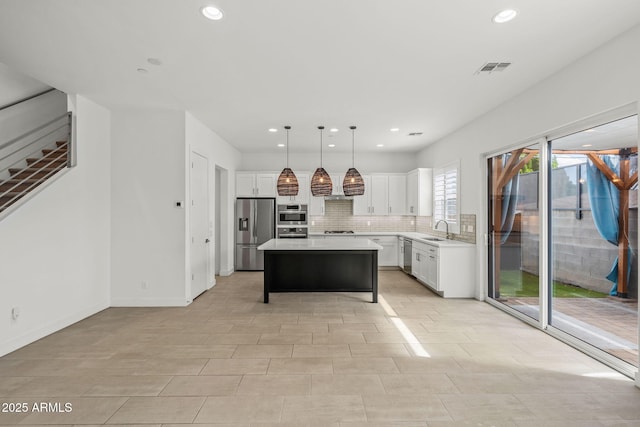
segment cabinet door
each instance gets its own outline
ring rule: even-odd
[[[418,215],[417,209],[418,191],[418,170],[411,172],[407,174],[407,182],[406,193],[407,205],[406,210],[407,214],[412,215]]]
[[[367,175],[364,175],[363,178],[365,186],[365,190],[363,195],[353,197],[353,215],[371,215],[371,176]]]
[[[393,237],[387,236],[373,236],[369,239],[383,247],[383,249],[378,252],[378,266],[397,266],[397,239],[394,235]]]
[[[407,202],[406,198],[407,190],[407,179],[405,175],[388,175],[388,215],[406,215],[406,206]]]
[[[255,174],[251,173],[243,173],[241,172],[236,174],[236,197],[251,197],[255,196]]]
[[[388,176],[384,175],[373,175],[371,178],[371,214],[376,215],[388,215]]]
[[[435,254],[431,252],[426,254],[426,266],[425,281],[434,288],[439,291],[440,291],[438,284],[438,260],[437,251]]]
[[[417,248],[412,248],[412,256],[411,273],[414,277],[419,278],[420,274],[420,252]]]
[[[309,195],[309,202],[308,207],[310,216],[320,216],[324,215],[325,204],[324,197],[318,197]]]
[[[256,196],[265,197],[276,197],[276,184],[277,176],[274,174],[256,174]]]
[[[402,270],[404,267],[404,239],[402,239],[398,238],[397,259],[397,266],[401,268]]]
[[[303,204],[309,204],[309,195],[310,191],[309,180],[309,174],[295,174],[298,181],[299,190],[297,196],[278,196],[277,200],[279,204],[290,204],[294,203]],[[276,185],[277,187],[277,180]],[[276,191],[277,194],[277,188]]]

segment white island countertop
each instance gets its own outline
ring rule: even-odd
[[[383,250],[382,246],[368,239],[334,239],[312,238],[306,239],[272,239],[259,246],[257,250],[287,250],[296,251],[325,250],[329,251],[336,250]]]

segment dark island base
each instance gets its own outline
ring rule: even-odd
[[[377,303],[378,283],[377,271],[378,267],[377,251],[358,250],[284,251],[272,251],[266,250],[264,254],[264,303],[269,303],[269,292],[372,292],[372,302]]]

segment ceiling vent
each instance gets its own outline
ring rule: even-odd
[[[490,62],[483,64],[475,74],[485,73],[500,72],[507,68],[507,67],[511,65],[511,63],[501,62]]]
[[[423,132],[412,132],[407,135],[409,136],[419,136],[423,134]]]

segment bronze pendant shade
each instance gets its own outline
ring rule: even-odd
[[[285,126],[287,134],[287,143],[286,147],[287,153],[286,162],[286,166],[281,173],[278,178],[277,183],[277,194],[280,196],[296,196],[299,191],[299,186],[297,178],[293,171],[288,167],[289,147],[289,130],[292,128],[289,126]]]
[[[354,137],[356,126],[351,126],[350,128],[352,132],[352,167],[348,169],[343,181],[343,191],[345,196],[354,196],[363,195],[365,191],[364,181],[361,175],[355,167],[354,163],[355,141],[355,135]]]
[[[316,169],[312,177],[311,182],[311,192],[313,196],[328,196],[332,194],[332,190],[333,186],[331,179],[329,175],[322,166],[322,135],[324,126],[317,126],[320,131],[320,144],[321,148],[320,152],[321,156],[320,167]]]

